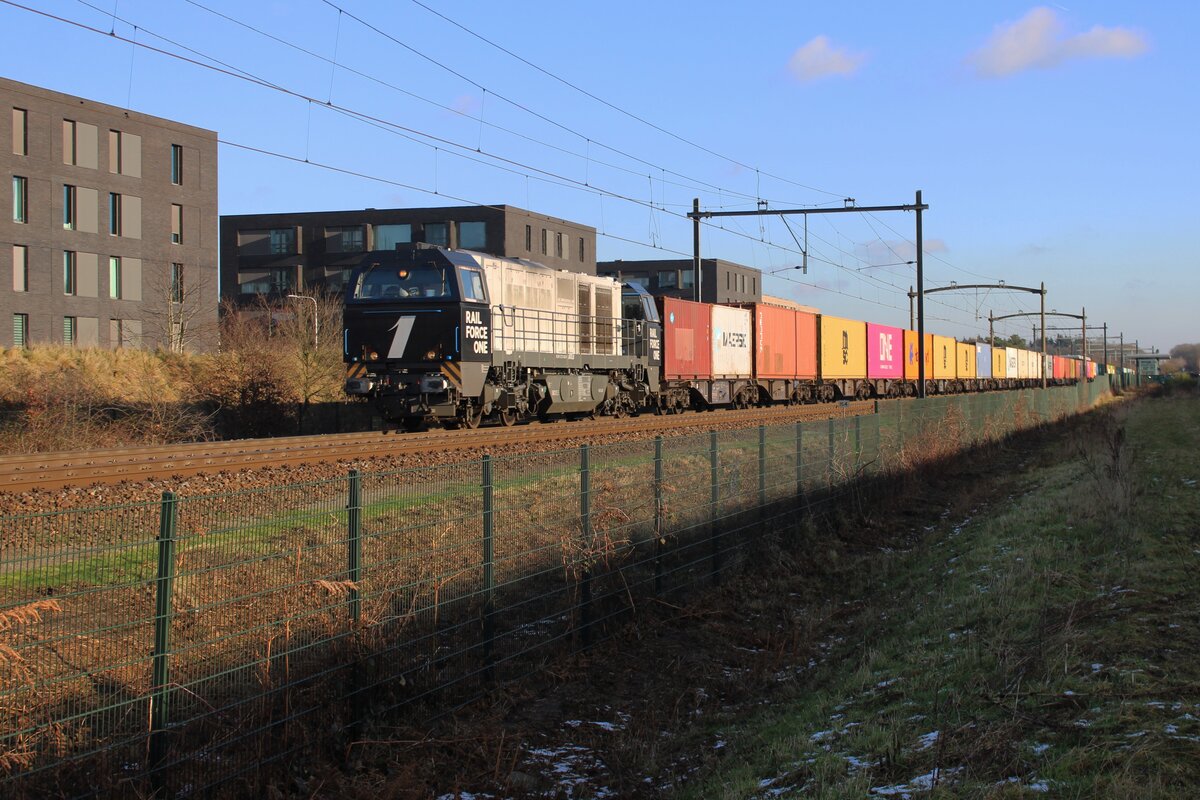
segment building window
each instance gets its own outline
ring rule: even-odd
[[[28,178],[19,176],[13,176],[12,182],[13,198],[13,221],[20,223],[28,223],[27,211],[28,207]]]
[[[13,277],[12,286],[14,292],[25,292],[29,291],[28,282],[28,250],[26,246],[22,245],[12,245],[12,263]]]
[[[562,233],[556,233],[556,238],[555,255],[559,258],[563,258],[564,252],[563,240],[564,236]]]
[[[541,255],[548,255],[548,234],[547,230],[543,228],[541,231]]]
[[[461,222],[459,225],[459,247],[465,249],[475,249],[479,250],[486,247],[486,223],[482,222]]]
[[[270,229],[270,253],[273,255],[285,255],[295,253],[295,244],[296,232],[294,228],[286,228],[282,229]]]
[[[109,130],[109,172],[134,177],[141,177],[141,136],[117,130]]]
[[[578,258],[580,262],[585,262],[585,240],[581,237],[578,241]]]
[[[385,225],[375,225],[373,230],[375,239],[374,244],[374,250],[394,250],[398,244],[407,244],[412,242],[411,224],[387,224]]]
[[[752,277],[751,282],[751,293],[757,295],[756,278]]]
[[[362,252],[365,248],[364,228],[360,226],[348,226],[344,227],[325,227],[326,251],[332,253],[345,253]]]
[[[170,302],[182,304],[185,296],[184,281],[184,266],[180,263],[172,263],[170,269]]]
[[[72,251],[63,251],[63,273],[64,295],[74,295],[76,290],[76,253]]]
[[[181,145],[171,144],[171,183],[175,185],[183,185],[183,148]]]
[[[63,185],[63,228],[69,230],[75,228],[76,220],[76,187],[69,185]]]
[[[28,343],[28,314],[22,313],[13,313],[13,343],[14,347],[25,347]]]
[[[668,270],[657,272],[657,284],[659,288],[676,288],[678,284],[678,273],[674,270]]]
[[[444,247],[449,247],[449,226],[445,223],[429,223],[424,226],[426,244],[427,243]]]
[[[76,165],[77,161],[78,153],[76,145],[77,140],[76,133],[76,122],[69,120],[63,120],[62,134],[63,154],[63,164]]]
[[[695,271],[690,267],[682,271],[680,283],[680,287],[684,289],[694,289],[695,285]]]
[[[109,257],[109,295],[111,299],[122,299],[121,283],[122,279],[122,265],[120,257]]]
[[[171,204],[171,239],[172,243],[179,244],[183,242],[183,206],[176,204]]]
[[[276,294],[280,295],[295,291],[295,270],[291,268],[277,268],[263,271],[255,271],[254,277],[246,276],[239,276],[239,293],[243,295]]]
[[[122,195],[115,193],[109,193],[109,234],[115,236],[120,236],[122,231],[122,221],[121,217],[122,205]]]
[[[731,273],[727,272],[726,275],[726,289],[728,292],[731,288]]]
[[[739,288],[738,291],[745,294],[745,277],[747,277],[743,274],[738,276],[739,280],[738,281]]]
[[[63,318],[63,344],[69,346],[74,345],[76,338],[77,321],[76,317],[67,316]]]
[[[27,110],[19,108],[12,108],[12,127],[13,147],[12,152],[16,155],[28,155],[28,141]]]
[[[525,225],[525,251],[532,253],[532,225]]]
[[[110,319],[110,346],[115,349],[125,346],[125,327],[122,320],[118,319]]]

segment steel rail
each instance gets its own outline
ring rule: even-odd
[[[647,415],[626,418],[489,427],[473,430],[435,430],[404,434],[360,433],[194,443],[133,448],[12,455],[0,458],[0,491],[17,492],[190,476],[216,472],[345,461],[367,458],[460,450],[501,449],[512,444],[550,444],[564,440],[601,439],[619,434],[664,431],[682,428],[699,429],[732,423],[758,424],[874,413],[874,402],[865,401],[839,405],[824,404],[661,416]]]

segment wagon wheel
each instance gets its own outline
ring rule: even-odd
[[[508,408],[498,410],[497,415],[502,426],[507,427],[512,427],[517,422],[517,416],[515,410]]]
[[[482,408],[472,406],[468,406],[463,410],[462,421],[463,426],[468,429],[477,429],[481,423],[482,419]]]

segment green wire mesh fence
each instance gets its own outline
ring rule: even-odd
[[[387,713],[417,725],[479,697],[493,685],[529,673],[553,654],[610,636],[649,598],[681,599],[744,567],[755,537],[837,509],[852,484],[882,479],[1024,429],[1044,425],[1091,407],[1109,388],[1104,380],[1075,387],[879,402],[876,414],[603,445],[385,473],[352,473],[339,479],[195,498],[165,494],[158,503],[0,517],[0,793],[31,796],[135,793],[174,797],[246,792],[256,786],[261,767],[316,744],[344,746]]]

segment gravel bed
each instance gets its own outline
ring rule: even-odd
[[[690,427],[648,431],[583,435],[546,442],[515,442],[509,445],[459,449],[429,453],[346,459],[295,466],[257,468],[189,476],[176,479],[157,479],[51,490],[34,490],[18,493],[0,491],[0,516],[141,503],[156,501],[169,489],[182,497],[193,497],[338,478],[354,468],[366,473],[472,462],[489,453],[495,457],[521,455],[574,448],[584,444],[612,444],[652,439],[657,435],[669,438],[699,434],[712,430],[732,430],[757,427],[758,421],[729,420],[725,415],[715,418],[696,413],[696,424]],[[778,425],[801,419],[811,420],[811,406],[799,406],[794,413],[781,413]],[[559,427],[572,424],[560,421]]]

